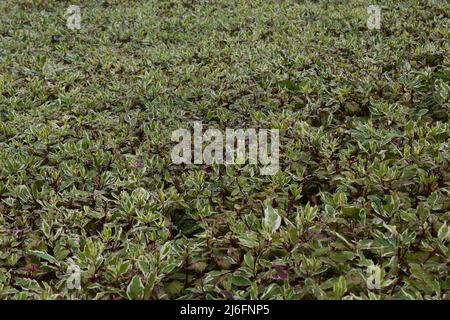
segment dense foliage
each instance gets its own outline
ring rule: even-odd
[[[2,0],[0,10],[0,299],[129,299],[341,299],[448,299],[450,295],[449,224],[450,216],[449,161],[450,5],[448,1],[377,1],[382,9],[381,30],[367,30],[367,1],[234,0],[100,1]],[[170,158],[172,130],[191,127],[193,121],[202,121],[207,128],[276,128],[281,131],[280,170],[275,176],[262,176],[255,165],[173,165]],[[81,5],[82,29],[68,30],[64,15],[69,4]],[[81,269],[81,290],[67,290],[66,282],[71,264]]]

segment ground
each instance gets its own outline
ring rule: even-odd
[[[381,8],[380,29],[368,30],[368,1],[233,0],[101,1],[35,1],[3,0],[0,4],[0,299],[384,299],[450,299],[449,263],[450,221],[449,157],[450,5],[448,1],[372,1]],[[258,165],[176,165],[170,158],[173,130],[192,127],[193,121],[202,121],[205,128],[274,128],[280,131],[280,169],[276,175],[261,175]],[[80,29],[67,27],[69,5],[80,6]]]

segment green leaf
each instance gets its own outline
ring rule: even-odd
[[[450,239],[450,229],[447,225],[447,220],[440,228],[438,232],[438,239],[443,242],[444,241],[447,239]]]
[[[347,283],[345,277],[341,276],[340,276],[337,282],[334,283],[333,288],[333,292],[334,296],[338,299],[341,299],[347,291]]]
[[[49,224],[44,220],[42,220],[42,230],[47,239],[49,239],[51,236],[51,228]]]
[[[434,291],[439,294],[440,294],[440,286],[439,284],[433,275],[423,269],[419,264],[415,263],[411,263],[410,266],[411,274],[416,278],[424,283],[430,289]]]
[[[128,272],[129,269],[131,265],[131,262],[129,261],[124,261],[124,263],[123,261],[118,269],[118,276],[123,275]]]
[[[38,292],[42,289],[41,288],[36,280],[27,279],[21,278],[17,278],[15,282],[15,285],[20,286],[22,289],[27,290]]]
[[[234,276],[231,278],[232,284],[233,284],[240,287],[249,286],[253,283],[248,279],[242,276]]]
[[[58,260],[54,258],[54,257],[47,253],[42,251],[36,250],[30,250],[29,252],[30,254],[42,259],[43,259],[51,263],[53,263],[59,265],[59,264]]]
[[[150,266],[149,262],[144,258],[141,258],[138,262],[138,266],[143,275],[146,276],[149,274],[151,269]]]
[[[267,230],[272,233],[273,233],[278,230],[281,224],[281,218],[278,214],[277,210],[276,210],[271,206],[270,205],[265,208],[264,213],[265,213],[264,218],[264,225]]]
[[[162,274],[169,274],[173,271],[178,267],[178,264],[176,263],[170,263],[168,264],[162,268],[161,273]],[[207,266],[205,262],[204,266],[202,263],[201,267],[202,267],[206,268]],[[200,264],[199,267],[200,268]]]
[[[149,299],[153,291],[154,286],[156,279],[156,274],[157,273],[153,272],[148,276],[147,282],[144,289],[144,299],[147,300]]]
[[[134,300],[142,299],[144,292],[144,287],[139,276],[134,276],[129,284],[127,288],[126,293],[129,299]]]
[[[416,113],[418,117],[421,117],[427,113],[428,113],[428,109],[424,109],[426,108],[422,109],[421,109]]]
[[[415,213],[411,210],[407,211],[403,210],[400,213],[400,215],[401,219],[407,222],[416,221],[417,217]]]
[[[249,234],[238,237],[240,244],[244,246],[249,248],[253,248],[257,247],[259,243],[257,237],[254,233],[249,233]]]
[[[249,253],[248,252],[245,256],[244,254],[244,261],[246,265],[250,268],[253,268],[255,263],[254,257]]]

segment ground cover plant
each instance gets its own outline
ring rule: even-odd
[[[368,30],[367,1],[234,0],[98,1],[5,0],[0,2],[0,299],[448,299],[450,287],[449,265],[450,219],[449,177],[450,5],[448,1],[375,1],[381,9],[381,29]],[[170,158],[172,130],[191,127],[193,121],[202,121],[206,128],[274,128],[280,131],[280,170],[274,175],[261,175],[256,165],[174,165]],[[81,28],[73,31],[65,25],[68,5],[79,5],[82,15]],[[80,272],[80,288],[67,287],[74,271]]]

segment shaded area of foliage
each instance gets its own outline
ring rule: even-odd
[[[198,0],[140,1],[4,1],[0,4],[0,298],[18,299],[97,298],[166,299],[170,298],[229,299],[449,298],[449,81],[449,4],[445,1],[382,1],[382,29],[367,31],[366,1],[202,1]],[[190,126],[195,119],[212,128],[279,128],[281,136],[281,170],[274,176],[261,176],[256,166],[174,166],[170,159],[172,130]],[[68,4],[78,4],[82,7],[82,29],[74,32],[66,28],[64,14]],[[81,269],[81,290],[66,290],[67,268],[75,264]]]

